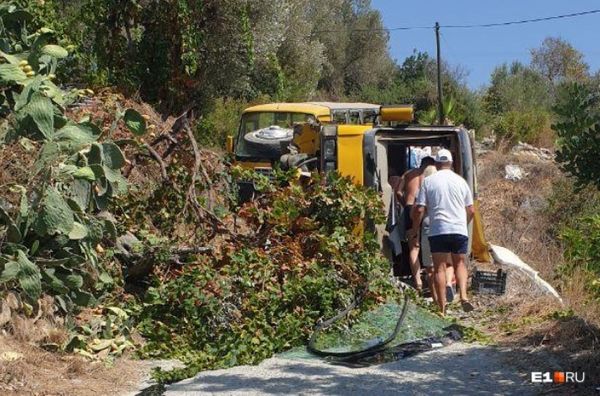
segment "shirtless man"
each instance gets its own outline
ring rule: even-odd
[[[414,204],[416,200],[416,196],[419,190],[424,177],[423,172],[427,166],[436,164],[432,157],[426,157],[422,159],[420,167],[406,172],[402,176],[396,193],[399,201],[403,207],[403,212],[405,228],[407,232],[408,243],[409,247],[409,261],[415,285],[418,291],[422,291],[422,281],[420,277],[420,267],[418,259],[419,251],[418,235],[414,231],[412,226],[411,213]]]

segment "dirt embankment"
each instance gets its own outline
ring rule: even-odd
[[[593,391],[600,382],[600,357],[598,353],[600,335],[598,310],[588,303],[579,281],[560,282],[556,273],[563,260],[560,243],[550,231],[555,221],[547,206],[555,185],[564,181],[565,177],[552,160],[535,155],[530,152],[504,153],[490,151],[478,156],[480,202],[486,237],[490,243],[508,248],[539,272],[541,276],[555,286],[563,298],[564,304],[540,291],[526,276],[514,270],[509,275],[508,294],[499,298],[482,299],[482,305],[475,316],[469,318],[469,322],[500,345],[512,349],[518,358],[514,362],[541,371],[559,370],[586,372],[588,379],[587,387],[576,391]],[[522,172],[521,180],[508,180],[506,176],[506,165],[517,165]],[[569,393],[574,389],[558,387],[552,390]]]

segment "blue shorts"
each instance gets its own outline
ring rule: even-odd
[[[469,237],[459,234],[445,234],[443,235],[438,235],[429,237],[430,247],[431,253],[443,253],[462,254],[466,254],[468,250],[468,245]]]

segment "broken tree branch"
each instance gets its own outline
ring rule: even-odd
[[[162,158],[154,148],[150,145],[145,143],[143,146],[147,149],[153,159],[158,162],[159,165],[161,170],[161,175],[164,182],[169,182],[169,178],[167,173],[166,166]]]

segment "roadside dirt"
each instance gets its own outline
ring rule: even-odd
[[[36,346],[5,336],[0,336],[0,394],[33,395],[102,395],[118,394],[134,390],[142,378],[145,367],[142,362],[132,360],[125,358],[118,359],[111,365],[98,362],[91,362],[82,357],[67,354],[48,352]]]

